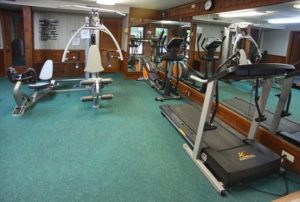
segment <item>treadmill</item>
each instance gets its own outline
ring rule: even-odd
[[[164,105],[160,106],[161,112],[179,132],[185,138],[189,144],[183,144],[184,148],[194,162],[220,195],[225,195],[226,192],[225,187],[251,180],[279,170],[281,165],[281,160],[280,156],[276,154],[255,140],[255,136],[260,123],[263,119],[261,117],[265,107],[267,98],[272,85],[271,78],[275,76],[284,75],[294,71],[294,66],[285,64],[260,64],[234,65],[233,61],[237,61],[239,56],[239,51],[237,51],[218,68],[216,73],[212,78],[205,80],[192,76],[193,79],[203,83],[207,83],[207,88],[204,102],[202,110],[194,105]],[[213,112],[212,116],[210,112],[215,92],[217,93],[217,81],[221,79],[230,79],[234,80],[249,79],[265,79],[263,91],[257,104],[257,109],[255,112],[249,132],[247,137],[243,136],[227,125],[219,120],[214,120],[214,126],[211,125],[212,121],[211,116],[215,117]]]

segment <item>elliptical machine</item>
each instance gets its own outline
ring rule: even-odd
[[[169,42],[167,46],[167,53],[163,55],[162,59],[167,62],[167,66],[165,70],[165,76],[164,85],[162,89],[158,92],[162,95],[155,98],[156,101],[172,100],[176,100],[181,99],[181,95],[178,95],[177,91],[179,80],[177,77],[176,80],[175,85],[172,84],[173,66],[174,62],[176,62],[178,68],[178,62],[184,59],[185,55],[182,53],[184,53],[183,49],[184,39],[182,38],[172,38]]]
[[[200,43],[202,36],[202,34],[200,34],[197,39],[197,47],[198,51],[197,53],[200,61],[204,61],[204,74],[190,67],[182,62],[180,62],[174,65],[173,69],[174,77],[177,78],[184,83],[203,93],[205,93],[206,89],[206,84],[202,84],[202,86],[201,87],[197,86],[196,82],[190,78],[191,75],[195,75],[203,79],[208,79],[209,77],[209,73],[214,74],[215,64],[216,61],[220,59],[220,57],[216,57],[215,54],[217,48],[221,47],[221,51],[222,49],[222,45],[225,38],[224,36],[222,39],[216,39],[208,43],[204,46],[204,45],[207,41],[207,37],[203,39],[201,45],[202,48],[205,52],[205,56],[201,56],[200,49]],[[209,72],[209,68],[211,69]]]
[[[143,77],[137,79],[137,81],[148,81],[151,87],[157,89],[161,89],[164,81],[161,79],[158,73],[157,68],[158,65],[161,60],[161,54],[164,42],[167,36],[163,37],[164,33],[163,31],[162,31],[159,37],[153,36],[150,39],[150,45],[152,48],[152,54],[151,58],[142,57],[142,69]]]
[[[128,62],[129,67],[134,71],[139,71],[139,67],[137,67],[139,63],[136,56],[137,56],[138,53],[138,49],[141,44],[141,41],[133,35],[131,35],[130,38],[129,48],[130,50],[130,58]]]
[[[204,46],[205,42],[207,42],[207,38],[204,38],[202,41],[201,46],[203,50],[204,50],[206,54],[205,56],[201,56],[200,51],[200,40],[202,36],[202,34],[200,34],[197,40],[198,56],[198,58],[202,61],[204,61],[204,79],[208,79],[209,78],[209,71],[211,74],[214,75],[215,73],[215,69],[216,63],[214,63],[218,60],[220,60],[220,57],[215,56],[216,49],[220,47],[222,52],[222,45],[226,37],[224,35],[222,39],[216,39],[208,43]],[[201,86],[200,92],[204,93],[206,92],[207,84],[205,83]],[[210,71],[209,70],[209,66],[210,67]],[[222,55],[222,53],[219,54]]]

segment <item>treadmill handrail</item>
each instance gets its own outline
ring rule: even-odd
[[[287,74],[284,78],[287,79],[292,77],[299,76],[300,74],[300,70],[296,70],[298,71],[294,71],[292,72]]]
[[[202,79],[196,76],[192,75],[191,74],[190,79],[191,79],[198,82],[203,83],[208,83],[208,79]]]
[[[226,78],[235,80],[244,79],[266,78],[269,78],[281,75],[285,76],[295,72],[295,68],[293,65],[277,63],[259,63],[257,64],[250,64],[234,66],[229,67],[215,74],[210,80],[215,80],[224,79]]]

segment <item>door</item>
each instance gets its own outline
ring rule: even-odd
[[[14,12],[4,11],[3,13],[2,11],[3,21],[3,43],[4,53],[3,51],[4,59],[4,66],[5,72],[8,67],[12,66],[18,68],[16,69],[25,67],[25,59],[24,32],[24,28],[23,13],[21,12]]]
[[[290,35],[290,39],[289,43],[288,54],[287,63],[292,64],[294,64],[300,60],[300,31],[292,31]],[[297,70],[300,70],[300,62],[295,66]]]
[[[102,58],[102,64],[105,70],[105,72],[119,72],[120,70],[121,65],[123,64],[121,60],[116,59],[108,60],[107,53],[109,51],[113,51],[117,50],[117,49],[114,43],[110,37],[110,36],[103,32],[100,32],[100,47]],[[120,47],[121,47],[122,37],[122,18],[111,19],[103,18],[102,17],[102,22],[110,31],[113,34],[117,41]],[[117,52],[116,54],[115,52],[114,56],[118,56]]]

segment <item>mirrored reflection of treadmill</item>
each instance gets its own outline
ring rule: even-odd
[[[300,147],[300,123],[298,123],[292,120],[287,117],[281,117],[280,123],[278,126],[277,134],[278,134],[292,143]],[[223,99],[222,104],[243,116],[249,119],[254,116],[255,109],[255,105],[242,98],[238,97],[234,97],[236,98],[224,100]],[[267,129],[270,129],[271,124],[273,119],[274,113],[266,109],[264,113],[267,119],[267,120],[261,124],[261,125]]]
[[[194,148],[192,149],[185,143],[184,148],[194,162],[213,186],[221,195],[225,195],[225,186],[229,186],[235,184],[260,177],[272,172],[279,171],[281,163],[279,156],[256,141],[255,136],[258,129],[259,125],[255,120],[258,115],[258,111],[256,111],[247,137],[242,136],[227,125],[218,120],[213,123],[218,127],[214,130],[204,130],[210,116],[210,110],[216,86],[217,80],[222,79],[231,79],[235,80],[244,79],[264,78],[265,80],[262,94],[258,104],[262,112],[263,112],[271,86],[271,76],[282,75],[294,71],[293,65],[279,64],[252,64],[250,65],[233,66],[217,72],[215,76],[207,81],[208,85],[202,110],[192,105],[163,105],[160,107],[162,113]],[[199,79],[197,80],[201,82],[206,82]]]

